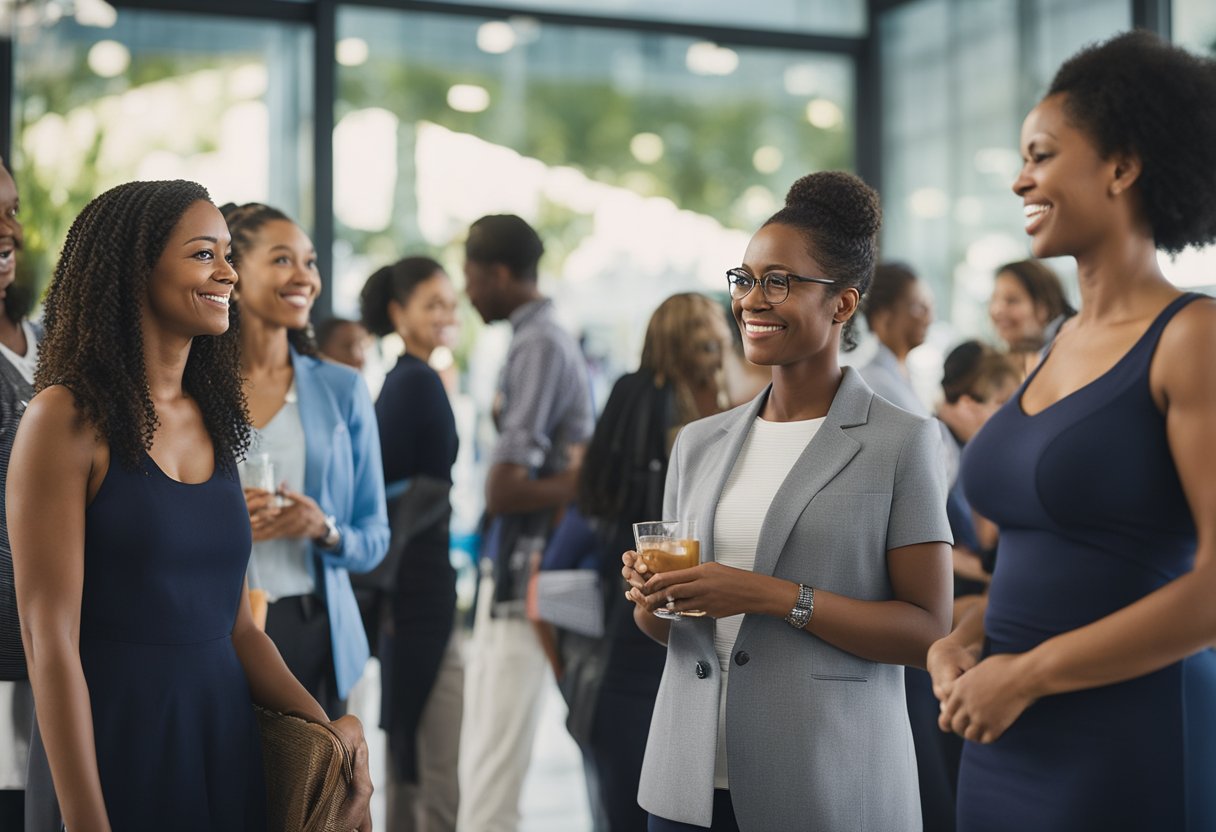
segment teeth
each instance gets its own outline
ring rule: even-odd
[[[298,308],[304,308],[308,306],[309,302],[309,298],[302,295],[282,295],[283,299],[288,303]]]
[[[745,323],[745,328],[748,333],[762,333],[775,332],[780,330],[784,327],[779,326],[765,325],[750,323]]]
[[[201,296],[204,298],[225,306],[229,306],[229,296],[225,295],[218,295],[201,293]]]
[[[1025,227],[1028,228],[1051,209],[1049,205],[1036,203],[1024,205]]]

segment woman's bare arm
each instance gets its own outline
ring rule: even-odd
[[[15,438],[7,476],[7,525],[13,553],[15,585],[29,672],[35,696],[38,721],[65,824],[74,832],[110,832],[99,776],[89,693],[80,659],[79,640],[84,571],[85,509],[108,468],[108,451],[80,416],[72,394],[64,387],[50,387],[34,397],[23,416]]]

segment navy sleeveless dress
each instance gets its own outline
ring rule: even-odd
[[[235,652],[231,638],[251,546],[251,530],[239,480],[218,465],[208,482],[187,485],[169,477],[144,453],[140,470],[131,470],[114,461],[87,513],[79,652],[90,695],[100,779],[111,826],[117,832],[163,831],[236,832],[266,829],[260,737],[245,673]]]
[[[1190,571],[1196,550],[1196,531],[1167,442],[1164,418],[1152,400],[1149,368],[1162,331],[1177,312],[1200,295],[1186,294],[1172,301],[1125,356],[1106,374],[1033,416],[1022,411],[1020,391],[968,445],[961,465],[967,496],[977,510],[1001,526],[1001,538],[985,624],[987,654],[1026,652],[1049,638],[1106,617]],[[993,744],[966,743],[959,777],[959,832],[1069,832],[1129,830],[1187,832],[1216,829],[1216,653],[1209,649],[1154,673],[1122,683],[1045,698],[1034,704]]]

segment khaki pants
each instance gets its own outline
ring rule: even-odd
[[[465,705],[460,756],[461,803],[459,829],[463,832],[516,832],[520,821],[519,802],[539,721],[541,694],[550,668],[531,623],[524,619],[490,617],[494,583],[491,577],[482,578],[466,676]]]

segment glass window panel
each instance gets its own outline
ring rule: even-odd
[[[1210,0],[1174,0],[1172,7],[1172,32],[1175,42],[1193,51],[1216,58],[1216,4]],[[1209,291],[1216,289],[1216,247],[1209,247],[1202,250],[1187,250],[1172,260],[1163,255],[1160,259],[1166,275],[1178,285],[1203,288]]]
[[[658,3],[648,0],[531,0],[525,5],[534,10],[620,18],[724,26],[730,25],[750,28],[848,36],[864,36],[867,28],[867,13],[865,0],[766,0],[762,3],[740,3],[735,0],[668,0]],[[511,7],[519,5],[518,0],[450,0],[455,3]]]
[[[887,256],[908,261],[933,288],[942,324],[934,328],[922,360],[940,377],[940,353],[957,339],[956,332],[991,335],[986,309],[995,266],[1030,255],[1019,202],[1009,189],[1020,165],[1019,134],[1023,117],[1043,93],[1060,63],[1083,45],[1130,28],[1130,2],[1116,0],[917,0],[883,13],[877,25],[883,63],[884,251]],[[1071,261],[1051,264],[1068,272]]]
[[[52,25],[19,28],[15,44],[14,171],[19,181],[27,248],[20,262],[25,273],[40,286],[47,281],[69,225],[93,196],[117,184],[134,179],[187,178],[204,184],[216,202],[267,200],[312,225],[312,32],[305,26],[121,9],[110,28],[83,26],[68,17]]]
[[[648,314],[664,296],[689,288],[725,291],[724,269],[739,262],[750,233],[777,208],[792,181],[811,170],[853,166],[853,72],[851,60],[842,56],[747,48],[726,49],[691,38],[631,31],[344,7],[339,14],[339,84],[335,136],[335,311],[353,315],[362,284],[373,269],[410,251],[438,252],[459,276],[462,240],[470,222],[487,212],[515,212],[537,225],[549,251],[542,263],[544,288],[617,372],[634,364]],[[466,315],[464,354],[478,327]]]

